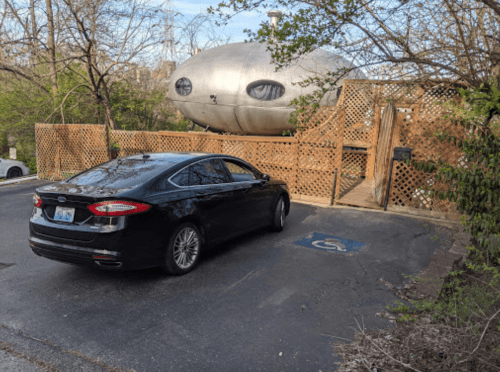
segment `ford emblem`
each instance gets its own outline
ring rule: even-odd
[[[61,196],[56,199],[61,203],[62,203],[66,202],[66,198]]]

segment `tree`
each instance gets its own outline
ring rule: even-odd
[[[131,0],[123,1],[101,0],[61,0],[64,5],[63,12],[63,20],[65,34],[68,38],[66,44],[69,53],[76,60],[80,61],[85,65],[86,73],[80,75],[84,82],[80,85],[89,90],[97,103],[103,106],[110,125],[113,129],[117,128],[110,103],[110,88],[113,83],[122,79],[126,67],[131,61],[146,57],[154,51],[154,47],[160,45],[163,40],[162,30],[159,26],[161,8],[152,5],[149,0]]]
[[[42,65],[46,64],[48,51],[45,46],[49,44],[45,37],[45,28],[46,24],[42,18],[37,16],[37,3],[33,0],[28,3],[20,1],[5,0],[0,6],[0,72],[2,76],[11,75],[16,78],[25,80],[36,86],[42,94],[49,95],[49,91],[45,85],[45,83],[49,74],[43,69],[38,68]],[[44,9],[46,14],[52,14],[52,11]]]
[[[176,25],[177,35],[175,39],[177,54],[177,59],[179,63],[195,54],[197,49],[202,50],[213,48],[230,42],[231,37],[226,35],[218,29],[214,15],[204,13],[200,13],[193,17],[187,17],[180,13],[176,13]]]
[[[500,3],[492,0],[325,0],[225,0],[217,8],[210,7],[210,12],[218,14],[224,22],[240,12],[276,8],[284,10],[278,26],[274,31],[268,23],[263,23],[258,31],[246,30],[251,40],[268,41],[279,69],[301,55],[321,47],[330,48],[345,57],[352,60],[372,77],[423,81],[431,79],[444,79],[467,86],[476,87],[482,83],[489,84],[492,76],[498,77],[500,70]],[[346,71],[330,73],[325,82],[334,84]]]
[[[0,72],[26,81],[35,86],[52,102],[53,112],[60,111],[64,123],[63,109],[68,96],[81,93],[80,87],[89,92],[96,104],[102,106],[108,122],[112,128],[117,128],[110,102],[110,89],[114,83],[125,78],[127,66],[132,61],[137,62],[153,58],[164,38],[161,26],[162,17],[161,8],[153,0],[45,0],[45,5],[39,0],[20,1],[4,0],[3,6],[0,10]],[[55,105],[56,97],[62,93],[58,89],[58,76],[68,70],[78,78],[78,83],[62,97],[60,104]]]

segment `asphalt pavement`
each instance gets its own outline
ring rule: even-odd
[[[30,181],[22,184],[0,187],[0,370],[4,372],[27,371],[149,371],[332,371],[340,359],[333,354],[332,343],[352,338],[357,329],[356,320],[370,330],[392,327],[388,321],[375,315],[397,299],[381,282],[380,277],[400,288],[406,281],[403,275],[416,275],[427,267],[434,251],[448,245],[450,231],[416,219],[367,210],[323,208],[293,203],[283,233],[272,233],[263,229],[215,248],[203,254],[199,266],[185,277],[167,276],[157,269],[120,273],[63,264],[36,256],[28,246],[28,221],[31,213],[33,190],[49,182]]]

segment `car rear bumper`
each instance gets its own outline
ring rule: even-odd
[[[111,270],[118,270],[124,268],[122,257],[120,252],[89,248],[60,243],[56,243],[51,241],[30,236],[29,243],[34,253],[40,256],[54,260],[72,264],[95,266]]]
[[[72,264],[92,266],[110,270],[130,270],[143,269],[161,265],[163,258],[165,234],[169,231],[151,223],[151,219],[144,215],[127,219],[120,217],[116,223],[100,226],[79,223],[69,224],[52,222],[35,208],[29,224],[30,230],[29,244],[35,254],[49,259]]]

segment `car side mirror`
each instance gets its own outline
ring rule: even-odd
[[[267,174],[262,174],[261,176],[261,180],[264,181],[268,181],[270,180],[270,176]]]

